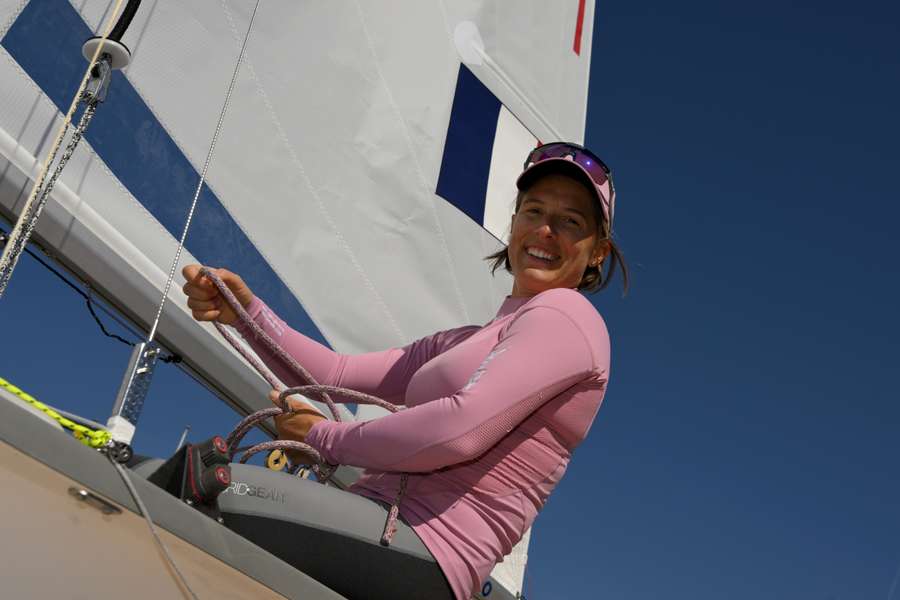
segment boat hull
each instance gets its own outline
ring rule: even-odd
[[[117,470],[103,455],[79,443],[66,433],[36,417],[10,395],[0,390],[0,484],[6,493],[0,495],[0,529],[4,533],[0,574],[6,598],[113,598],[150,599],[182,597],[178,584]],[[283,598],[339,600],[343,597],[133,473],[130,478],[152,516],[161,537],[194,592],[200,598],[268,599]]]

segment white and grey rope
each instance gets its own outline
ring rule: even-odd
[[[93,109],[97,106],[89,104],[62,160],[45,187],[45,179],[69,128],[77,108],[82,101],[88,83],[91,78],[93,70],[100,56],[124,0],[117,0],[103,33],[67,112],[32,188],[0,258],[0,296],[1,298],[11,278],[16,265],[35,227],[53,186],[93,115]]]

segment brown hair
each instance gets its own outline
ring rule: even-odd
[[[627,292],[629,284],[629,276],[628,269],[621,251],[610,235],[604,239],[609,247],[609,253],[599,266],[588,266],[585,271],[577,287],[578,290],[592,293],[606,288],[617,270],[621,270],[623,281],[623,294]],[[491,273],[494,274],[501,266],[508,272],[512,273],[507,246],[500,250],[486,257],[485,260],[491,261]],[[595,209],[595,214],[598,225],[598,234],[603,236],[606,230],[604,217],[601,211]],[[516,196],[515,213],[517,213],[522,203],[526,191],[520,190]],[[604,264],[608,266],[604,274]]]

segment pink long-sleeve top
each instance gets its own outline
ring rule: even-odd
[[[584,439],[602,401],[608,379],[610,354],[608,334],[601,316],[581,294],[571,289],[552,289],[532,297],[508,297],[493,320],[482,326],[467,326],[436,333],[401,348],[358,355],[340,355],[290,328],[257,298],[247,308],[251,316],[280,346],[306,367],[319,383],[345,387],[376,395],[408,409],[371,421],[343,423],[323,421],[313,426],[306,440],[330,462],[365,468],[364,474],[350,489],[356,493],[390,503],[396,498],[402,472],[411,473],[400,511],[436,559],[459,600],[469,598],[528,529],[567,468],[573,449]],[[238,329],[286,385],[301,383],[244,328]]]

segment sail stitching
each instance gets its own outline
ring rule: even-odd
[[[451,29],[447,12],[444,0],[439,0],[437,2],[444,24],[445,31],[449,39],[453,39],[453,32]],[[451,47],[448,46],[449,52],[451,56],[455,59],[456,55],[453,51]]]
[[[101,52],[113,28],[113,20],[118,13],[124,0],[116,0],[116,4],[106,28],[95,49],[63,121],[34,182],[30,193],[11,232],[7,243],[0,258],[0,297],[8,284],[25,244],[31,236],[56,180],[74,150],[90,120],[100,98],[88,89],[88,85],[95,76],[95,70],[101,62]],[[86,103],[86,108],[55,171],[48,181],[46,178],[67,133],[77,109],[82,103]]]
[[[230,101],[251,34],[254,21],[259,5],[259,0],[257,0],[249,23],[223,104],[213,137],[184,227],[175,256],[172,263],[156,316],[147,339],[148,343],[152,342],[158,327],[168,295],[169,290],[174,279],[179,259],[182,253],[189,229],[206,177]]]
[[[143,204],[135,198],[122,182],[112,171],[88,141],[84,139],[82,148],[95,159],[92,164],[100,167],[110,180],[119,190],[123,195],[123,200],[127,201],[137,208],[145,218],[147,225],[154,227],[166,236],[172,236]],[[36,92],[38,101],[42,101],[53,114],[48,128],[54,127],[57,122],[63,119],[58,108],[49,96],[30,76],[5,48],[0,47],[2,54],[13,68],[23,77],[24,83]],[[135,83],[129,80],[132,85],[141,96],[150,111],[162,125],[166,124]],[[36,170],[40,165],[38,156],[32,156],[33,164],[31,171],[27,176],[33,181],[37,174]],[[168,128],[165,129],[175,144],[183,154],[188,155],[183,146]],[[35,150],[35,154],[40,154],[41,149],[46,141],[46,138]],[[26,4],[30,0],[25,0],[22,4]]]
[[[96,159],[91,164],[99,166],[123,196],[122,200],[129,202],[138,209],[145,218],[147,225],[157,228],[162,234],[167,236],[171,235],[143,204],[138,201],[111,170],[88,141],[84,140],[82,149]],[[52,128],[56,122],[62,119],[58,109],[48,95],[35,83],[21,66],[6,50],[2,48],[2,54],[7,60],[24,78],[24,82],[36,92],[38,101],[44,102],[49,110],[53,112],[48,128]],[[32,156],[33,163],[30,172],[26,174],[32,181],[36,176],[36,170],[39,166],[39,160],[36,156]],[[36,150],[38,154],[46,141],[45,139]],[[155,114],[153,108],[148,104],[150,111]],[[60,184],[65,186],[65,181]],[[176,142],[176,146],[181,146]]]
[[[84,140],[83,150],[96,159],[92,164],[99,166],[123,195],[123,200],[131,202],[144,214],[148,225],[154,226],[165,235],[170,235],[165,229],[140,202],[136,200],[130,192],[99,156],[88,140]],[[36,101],[45,103],[47,110],[52,111],[51,123],[47,127],[52,128],[56,122],[62,118],[58,109],[48,95],[34,81],[15,59],[4,49],[0,48],[3,55],[7,60],[23,78],[25,84],[32,88],[37,95]],[[33,180],[36,175],[36,170],[39,166],[39,160],[37,156],[31,155],[33,162],[26,176]],[[35,150],[35,154],[39,154],[46,139],[44,139]],[[155,116],[155,112],[148,103],[148,107]],[[65,180],[60,184],[65,187]],[[176,146],[181,146],[176,142]]]
[[[422,189],[430,193],[427,180],[422,169],[414,143],[410,134],[408,125],[403,117],[380,66],[378,57],[361,6],[357,0],[356,5],[363,31],[372,57],[376,72],[387,94],[389,101],[403,132],[410,154],[412,161],[420,181]],[[438,238],[446,260],[449,266],[448,273],[466,322],[470,321],[464,297],[457,277],[454,263],[432,194],[429,204],[435,221]]]
[[[405,342],[408,339],[391,313],[388,306],[366,273],[346,239],[339,229],[320,196],[316,191],[293,145],[290,141],[282,124],[253,66],[252,60],[248,57],[245,61],[249,72],[265,105],[274,126],[290,157],[308,190],[338,241],[347,254],[351,262],[356,269],[365,285],[374,296],[377,303],[384,313],[401,342]],[[234,33],[237,34],[236,26],[223,0],[222,5]]]
[[[4,24],[0,32],[0,40],[5,36],[7,32],[15,22],[20,14],[27,4],[29,0],[21,0],[18,6],[12,12],[8,20]]]

